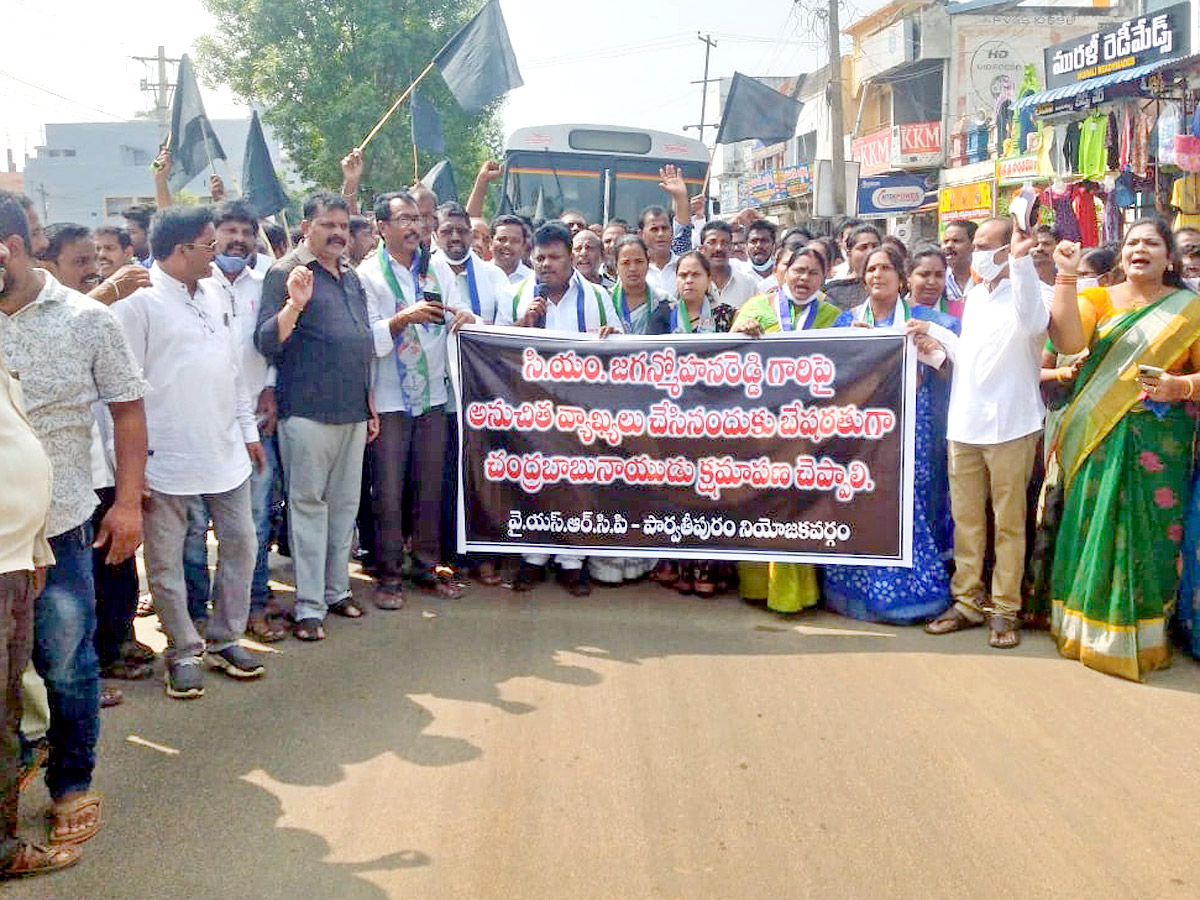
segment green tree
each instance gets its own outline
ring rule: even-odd
[[[340,158],[354,148],[451,36],[476,12],[480,0],[203,0],[218,24],[215,32],[198,41],[198,67],[206,80],[227,83],[240,98],[266,106],[263,120],[270,124],[303,178],[315,184],[335,186],[341,183]],[[500,99],[475,116],[463,113],[435,69],[425,76],[419,88],[439,111],[447,149],[463,199],[481,162],[502,146],[497,113]],[[366,149],[362,189],[367,200],[376,193],[413,182],[414,154],[411,138],[410,104],[406,101]],[[417,170],[423,175],[438,159],[421,150]]]

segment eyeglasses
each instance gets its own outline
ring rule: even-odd
[[[411,226],[423,220],[421,217],[402,214],[391,217],[387,220],[391,224],[403,227]]]
[[[210,253],[215,254],[219,243],[215,240],[208,243],[187,242],[179,245],[186,249],[198,249]]]

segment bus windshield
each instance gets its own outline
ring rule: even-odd
[[[708,150],[697,141],[664,133],[612,126],[553,125],[519,130],[511,138],[506,152],[501,209],[505,212],[516,212],[538,222],[559,216],[567,209],[579,210],[591,223],[604,223],[615,217],[636,223],[641,211],[648,205],[668,205],[669,199],[659,186],[659,168],[670,163],[680,168],[692,194],[700,192],[708,162]]]

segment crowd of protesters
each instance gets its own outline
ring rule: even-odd
[[[122,702],[118,681],[150,677],[160,660],[134,637],[134,616],[153,610],[168,641],[160,666],[169,698],[202,697],[206,667],[247,682],[265,674],[262,659],[241,639],[322,641],[328,614],[358,619],[369,611],[351,589],[352,561],[375,580],[369,600],[379,611],[402,609],[407,589],[455,599],[470,581],[528,592],[551,575],[572,595],[646,578],[679,592],[707,598],[728,591],[781,614],[821,605],[846,616],[895,624],[920,624],[935,635],[986,625],[990,647],[1015,648],[1025,624],[1047,626],[1063,655],[1134,681],[1169,662],[1173,637],[1200,649],[1200,492],[1192,492],[1195,393],[1200,374],[1200,234],[1145,220],[1129,226],[1121,245],[1084,252],[1043,225],[1021,234],[1009,219],[949,223],[940,242],[908,247],[865,223],[847,219],[829,236],[778,226],[749,212],[709,219],[673,167],[660,172],[667,205],[646,207],[637,222],[592,223],[574,209],[537,224],[515,214],[483,219],[483,197],[500,168],[485,164],[467,204],[441,203],[424,184],[380,194],[359,214],[360,153],[345,158],[342,192],[319,191],[306,198],[298,234],[260,221],[238,200],[174,207],[162,189],[170,158],[159,166],[160,208],[129,208],[125,226],[42,225],[28,198],[0,192],[0,621],[5,622],[5,830],[0,876],[65,868],[102,825],[101,800],[91,789],[101,706]],[[456,550],[457,414],[447,375],[447,334],[466,323],[596,334],[746,334],[857,326],[907,330],[920,353],[916,416],[913,566],[902,568],[526,555],[517,560],[461,557]],[[18,791],[43,767],[52,802],[46,846],[16,838]],[[270,588],[270,548],[292,557],[295,594],[282,604]],[[149,590],[139,611],[138,545]],[[217,565],[209,572],[209,528],[216,537]]]

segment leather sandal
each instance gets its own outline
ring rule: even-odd
[[[100,831],[102,823],[102,800],[98,794],[84,793],[65,803],[61,802],[55,803],[47,813],[50,824],[48,843],[52,847],[66,844],[79,845],[94,837]],[[80,824],[79,820],[89,818],[89,812],[91,821],[79,830],[71,830],[71,824]]]
[[[49,873],[67,868],[80,861],[81,849],[73,844],[62,844],[52,847],[47,847],[27,842],[21,841],[7,864],[0,868],[0,880]]]
[[[352,619],[357,619],[362,617],[366,614],[364,608],[357,603],[353,597],[348,597],[340,601],[328,605],[328,611],[339,616]]]
[[[990,632],[988,642],[989,646],[995,649],[1013,649],[1019,646],[1021,638],[1018,623],[1014,618],[996,615],[988,617],[988,624]]]
[[[924,626],[925,632],[935,635],[942,635],[958,631],[980,627],[985,623],[981,620],[977,621],[971,619],[954,605]]]

